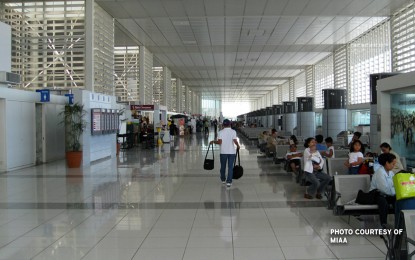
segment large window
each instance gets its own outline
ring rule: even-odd
[[[334,86],[334,82],[333,59],[333,55],[329,55],[329,56],[317,63],[314,67],[314,86],[315,108],[323,108],[323,95],[322,90],[324,89],[333,88]]]
[[[16,73],[21,75],[21,87],[27,89],[50,88],[59,90],[63,90],[71,88],[84,88],[85,70],[85,6],[84,1],[11,1],[3,3],[1,11],[1,20],[5,23],[10,25],[12,29],[12,72]]]
[[[361,104],[370,102],[370,80],[369,75],[371,74],[391,71],[391,56],[390,43],[389,22],[385,22],[369,32],[352,42],[348,45],[349,65],[349,73],[350,77],[349,86],[349,99],[350,104]]]
[[[393,65],[393,71],[404,72],[415,71],[415,8],[414,4],[409,5],[409,6],[393,15],[391,19],[392,48]]]
[[[139,46],[132,46],[130,47],[114,47],[114,70],[115,90],[115,94],[119,99],[121,101],[139,101]]]
[[[152,68],[153,72],[153,82],[152,86],[153,92],[152,98],[152,103],[163,104],[163,100],[164,96],[163,95],[164,91],[163,87],[164,83],[163,76],[163,67],[154,67]]]
[[[289,81],[288,81],[283,84],[282,84],[281,88],[282,92],[282,102],[290,101],[290,96]]]
[[[306,76],[305,72],[303,72],[294,77],[294,82],[295,98],[300,97],[305,97],[306,95]]]
[[[202,102],[202,115],[211,118],[219,118],[220,114],[220,101],[213,100],[209,100],[203,99]],[[240,112],[242,113],[238,113],[238,115],[244,113]]]

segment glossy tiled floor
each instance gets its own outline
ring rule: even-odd
[[[241,160],[245,171],[243,178],[235,181],[229,190],[219,180],[219,161],[216,159],[216,170],[204,171],[202,165],[208,142],[213,136],[205,138],[197,134],[191,137],[179,138],[174,142],[153,150],[134,148],[121,153],[118,159],[102,161],[81,170],[67,170],[63,161],[29,168],[0,175],[0,259],[86,259],[145,259],[184,259],[188,260],[205,259],[261,260],[266,259],[385,259],[385,244],[377,237],[359,237],[349,236],[347,245],[330,244],[330,228],[353,228],[373,226],[377,222],[375,217],[368,217],[362,220],[352,218],[349,226],[347,218],[335,217],[325,206],[324,201],[303,199],[304,188],[297,185],[283,169],[258,153],[256,147],[249,142],[242,140]],[[217,149],[214,157],[220,157]]]

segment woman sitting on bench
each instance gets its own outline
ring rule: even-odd
[[[306,148],[304,152],[304,169],[306,180],[311,183],[308,189],[307,194],[306,192],[303,198],[312,199],[315,192],[317,191],[316,196],[317,199],[322,199],[322,192],[324,192],[328,183],[331,181],[331,177],[322,171],[324,164],[324,160],[316,148],[316,140],[311,137],[307,138],[304,145]]]

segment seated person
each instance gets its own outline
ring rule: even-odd
[[[396,163],[396,158],[393,154],[389,153],[384,153],[379,156],[378,161],[381,166],[375,173],[372,178],[371,183],[370,190],[376,189],[381,193],[377,197],[377,204],[379,208],[379,213],[380,221],[382,226],[387,224],[387,216],[390,205],[394,205],[396,200],[395,193],[395,189],[393,183],[393,179],[394,174],[392,170]]]
[[[324,164],[324,160],[316,148],[316,143],[315,139],[311,137],[312,138],[307,138],[304,145],[306,148],[304,152],[304,172],[306,180],[312,184],[308,188],[308,193],[304,194],[304,198],[311,199],[313,198],[314,192],[317,199],[322,199],[322,194],[325,190],[327,185],[330,181],[331,177],[322,171]]]
[[[319,152],[325,151],[327,150],[327,146],[322,143],[324,139],[323,135],[316,135],[315,137],[316,143],[317,141],[316,148]]]
[[[276,140],[278,133],[276,129],[274,127],[271,131],[271,135],[267,138],[267,146],[266,146],[269,152],[274,154],[275,156],[276,152],[277,140]]]
[[[302,156],[303,156],[301,152],[297,152],[297,147],[295,144],[291,144],[293,145],[290,145],[290,150],[286,155],[286,159],[288,164],[288,168],[287,171],[291,171],[295,174],[297,183],[299,182],[299,178],[300,176],[299,172],[301,169],[301,162]]]
[[[335,155],[333,143],[333,139],[331,137],[327,137],[325,140],[326,146],[327,146],[327,150],[326,151],[322,151],[320,152],[323,157],[330,158],[335,158]]]
[[[349,157],[347,161],[344,164],[348,169],[349,174],[358,174],[359,170],[359,167],[363,164],[363,160],[364,156],[363,157],[364,152],[364,148],[360,140],[355,140],[353,144],[351,145],[350,150]]]
[[[362,133],[357,131],[355,132],[354,132],[353,136],[349,144],[348,145],[350,148],[352,144],[357,140],[359,140],[362,134]]]
[[[297,145],[298,144],[298,140],[296,136],[295,135],[291,135],[289,139],[289,145],[293,145],[291,144]]]
[[[400,157],[396,152],[392,151],[392,147],[387,143],[385,142],[380,145],[380,150],[381,148],[382,153],[390,153],[394,155],[396,159],[396,163],[394,168],[392,170],[395,174],[403,169],[404,171],[403,166],[400,160]]]
[[[264,152],[267,145],[267,140],[269,136],[268,132],[267,131],[263,131],[258,137],[258,147],[259,147],[261,152]]]

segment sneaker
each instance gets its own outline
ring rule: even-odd
[[[226,181],[222,181],[222,184],[226,184]]]
[[[317,193],[316,196],[317,199],[322,199],[322,195],[319,193]]]
[[[228,187],[231,187],[232,185],[232,183],[226,183],[227,188]]]

